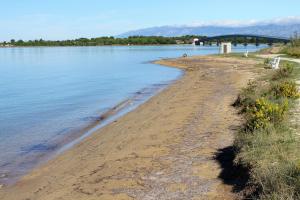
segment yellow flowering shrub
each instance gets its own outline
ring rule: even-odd
[[[295,82],[287,81],[286,82],[282,82],[272,87],[272,90],[277,98],[283,97],[296,99],[300,97],[300,95],[297,86]]]
[[[262,128],[264,128],[270,123],[274,123],[274,124],[283,120],[284,118],[285,112],[287,111],[288,107],[288,101],[284,99],[283,103],[279,104],[271,102],[268,100],[264,98],[260,98],[255,101],[255,102],[254,106],[248,108],[247,113],[248,113],[247,128],[251,130]]]

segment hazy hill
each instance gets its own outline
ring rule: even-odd
[[[213,36],[227,34],[253,34],[273,36],[289,37],[295,32],[300,33],[300,21],[299,23],[282,25],[274,24],[261,25],[243,26],[241,27],[211,26],[165,26],[148,28],[137,30],[127,32],[118,36],[122,37],[135,36],[139,35],[146,36],[173,36],[192,35],[196,35]]]

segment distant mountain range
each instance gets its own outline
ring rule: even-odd
[[[119,37],[138,36],[163,36],[170,37],[174,36],[193,35],[214,36],[228,34],[251,34],[272,36],[283,37],[289,38],[296,32],[300,33],[300,22],[295,23],[283,24],[267,24],[261,25],[241,26],[237,27],[219,26],[221,25],[215,26],[211,25],[203,26],[165,26],[148,28],[137,30],[127,32],[123,34],[119,35]]]

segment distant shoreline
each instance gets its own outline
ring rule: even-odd
[[[91,45],[81,46],[77,45],[79,46],[10,46],[8,47],[0,46],[0,48],[28,48],[26,47],[30,48],[35,47],[39,48],[44,47],[114,47],[114,46],[118,47],[122,47],[139,46],[176,46],[181,45],[186,46],[186,45],[190,46],[193,44],[150,44],[144,45],[138,44],[140,45],[99,45],[95,46]]]
[[[72,47],[76,48],[85,47],[96,47],[94,48],[101,47],[138,47],[155,46],[153,47],[158,46],[194,46],[199,48],[204,46],[196,46],[192,44],[152,44],[150,45],[107,45],[89,46],[14,46],[6,47],[0,46],[0,49],[6,49],[23,48],[68,48]],[[247,46],[256,45],[251,43],[249,43]],[[215,46],[219,47],[215,44],[214,44],[210,46]],[[263,45],[268,45],[266,44],[260,44],[260,46]],[[211,47],[207,45],[206,45],[205,47]],[[241,45],[243,44],[239,44],[237,45]]]
[[[125,38],[106,37],[88,38],[82,38],[67,40],[47,40],[39,39],[23,41],[24,40],[16,40],[6,41],[0,42],[0,47],[24,47],[59,46],[121,46],[146,46],[169,45],[182,45],[186,44],[190,45],[195,44],[200,45],[201,43],[205,43],[206,39],[210,38],[206,36],[194,35],[185,35],[183,36],[174,36],[170,37],[160,36],[132,36]],[[226,41],[234,41],[234,44],[257,44],[258,41],[251,38],[243,37],[238,39],[234,39],[232,35],[232,38],[218,39],[214,39],[207,41],[207,45],[211,45],[213,43],[218,43]],[[266,38],[260,39],[259,44],[264,44],[269,42]],[[230,38],[230,35],[226,36]]]

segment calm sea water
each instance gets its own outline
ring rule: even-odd
[[[185,45],[183,46],[141,46],[119,47],[62,47],[40,48],[0,48],[0,182],[6,182],[25,173],[47,155],[58,150],[84,132],[86,128],[97,120],[100,115],[126,99],[135,99],[131,104],[142,102],[171,81],[177,79],[181,74],[180,70],[152,64],[148,61],[169,57],[178,57],[185,53],[189,55],[212,54],[219,52],[217,47],[197,47]],[[247,49],[241,45],[233,49],[237,52],[243,52]],[[253,46],[247,46],[248,51],[254,51],[259,48]]]

